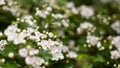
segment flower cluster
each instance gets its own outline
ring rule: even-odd
[[[14,66],[16,67],[10,67],[13,68],[23,67],[28,68],[46,68],[44,67],[52,68],[56,68],[57,66],[61,66],[58,68],[82,68],[86,67],[91,68],[97,68],[98,66],[101,68],[106,67],[104,68],[109,68],[113,67],[118,68],[120,67],[119,61],[120,57],[120,22],[119,18],[120,18],[119,10],[120,8],[117,6],[120,6],[119,0],[102,0],[98,1],[92,0],[91,2],[87,2],[87,0],[76,2],[77,0],[73,2],[72,2],[65,0],[52,0],[48,1],[44,0],[38,1],[40,0],[28,1],[30,0],[21,1],[23,0],[18,1],[14,0],[0,0],[0,13],[4,16],[3,18],[0,14],[0,21],[4,23],[8,22],[7,27],[0,29],[0,66],[4,68],[8,68],[7,65]],[[15,18],[14,20],[6,21],[4,19],[8,19],[6,15],[5,15],[7,12],[11,13]],[[29,4],[28,5],[24,5],[25,3]],[[5,21],[1,21],[2,19]],[[26,3],[28,2],[31,4]],[[115,11],[110,11],[113,10]]]
[[[3,62],[1,62],[1,67],[3,67],[7,65],[4,63],[9,63],[10,61],[6,59],[11,59],[12,62],[16,62],[16,67],[21,67],[26,66],[36,68],[45,67],[45,65],[48,65],[49,61],[55,62],[54,61],[64,60],[66,58],[76,58],[77,56],[77,55],[74,51],[69,49],[69,47],[64,45],[60,39],[57,39],[55,35],[51,32],[49,32],[45,30],[40,31],[40,26],[36,25],[38,24],[38,20],[33,16],[29,14],[25,14],[21,13],[24,12],[24,8],[23,10],[17,6],[19,6],[16,1],[9,0],[9,1],[4,2],[4,4],[8,3],[8,5],[4,5],[2,6],[2,10],[9,11],[14,15],[17,17],[15,22],[14,20],[11,25],[7,25],[9,26],[4,30],[4,33],[1,32],[0,34],[1,38],[3,37],[3,40],[0,41],[0,55],[2,55],[5,61]],[[40,9],[36,8],[35,16],[38,16],[44,19],[51,13],[52,9],[51,7],[47,7],[46,10],[38,10]],[[60,19],[64,19],[62,20],[61,20],[61,24],[62,24],[66,27],[68,27],[68,21],[65,19],[63,18],[66,18],[66,16],[62,16],[64,15],[57,13],[59,14],[51,14],[53,18]],[[26,24],[25,28],[24,28],[22,24]],[[22,61],[20,62],[18,61],[22,59]],[[14,59],[18,59],[19,60],[14,60]],[[19,15],[24,14],[21,16]],[[2,1],[1,4],[3,4]],[[3,53],[4,51],[5,55]],[[4,35],[4,37],[2,36]],[[24,66],[23,64],[24,62]],[[4,57],[5,56],[7,57]]]

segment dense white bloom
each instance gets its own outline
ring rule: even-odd
[[[60,59],[64,59],[64,57],[62,53],[60,52],[56,52],[58,53],[53,53],[52,56],[53,56],[52,60],[54,60],[58,61]]]
[[[88,19],[89,18],[94,15],[94,9],[90,7],[83,5],[81,6],[80,7],[80,12],[81,16]]]
[[[90,27],[90,29],[94,26],[90,23],[88,22],[84,22],[80,24],[80,27],[83,29],[89,29]]]
[[[5,3],[5,1],[4,0],[0,0],[0,5],[4,5]]]
[[[33,19],[34,18],[30,15],[28,15],[24,17],[23,20],[25,20],[26,23],[28,23],[28,25],[33,26],[35,26],[35,21],[31,19]]]
[[[84,23],[83,21],[77,29],[77,33],[79,34],[86,30],[92,31],[90,30],[94,27],[93,24],[90,23],[85,21]]]
[[[115,50],[110,52],[111,54],[111,59],[116,59],[120,58],[120,52],[118,50]]]
[[[115,21],[111,26],[113,30],[115,30],[119,35],[120,33],[120,21]]]
[[[16,36],[16,31],[19,29],[15,26],[11,25],[12,26],[8,26],[8,27],[4,32],[4,34],[8,37],[8,41],[13,41],[15,36]]]
[[[95,36],[89,35],[85,38],[87,39],[86,42],[92,44],[93,46],[100,42],[100,38]]]
[[[45,60],[39,57],[34,57],[36,56],[31,57],[29,56],[25,58],[25,63],[29,65],[32,65],[34,67],[42,65],[44,62],[45,64]]]
[[[52,60],[57,60],[65,58],[64,57],[62,53],[62,46],[63,46],[61,42],[61,46],[59,42],[50,40],[42,40],[42,41],[37,44],[42,46],[41,47],[45,50],[50,50],[51,53],[53,57]],[[59,45],[60,46],[55,46],[55,45]],[[59,55],[59,56],[58,57],[58,55]]]
[[[0,41],[0,49],[7,45],[7,41],[10,42],[12,42],[13,45],[17,45],[18,46],[14,46],[17,48],[19,56],[23,58],[25,63],[28,65],[32,66],[34,68],[41,68],[41,67],[43,63],[44,65],[46,57],[45,57],[38,55],[42,53],[38,52],[42,50],[45,51],[50,51],[48,52],[52,57],[48,60],[53,60],[57,61],[63,59],[64,59],[64,55],[68,54],[68,57],[71,58],[76,58],[77,54],[72,51],[70,51],[68,47],[63,45],[63,44],[58,38],[55,42],[56,36],[51,32],[49,32],[43,31],[43,33],[39,31],[39,27],[41,26],[37,26],[37,20],[35,20],[33,16],[28,14],[30,12],[24,11],[26,10],[21,10],[21,5],[17,5],[17,1],[14,2],[13,0],[7,0],[4,2],[7,2],[7,5],[3,6],[5,5],[2,6],[2,10],[10,11],[11,13],[17,17],[16,21],[12,22],[12,25],[10,25],[5,29],[4,33],[6,36],[7,40],[3,40]],[[55,20],[60,19],[59,23],[57,23],[57,25],[61,27],[63,25],[65,27],[69,27],[69,21],[66,14],[56,13],[51,13],[52,9],[52,7],[46,7],[45,9],[41,10],[40,10],[36,8],[36,12],[35,15],[37,15],[42,18],[46,18],[50,13],[51,15]],[[8,57],[11,58],[17,58],[16,55],[17,54],[13,52],[9,52],[11,53],[8,53]],[[78,13],[78,12],[77,8],[73,7],[72,6],[71,11],[76,14]],[[18,26],[25,23],[27,23],[27,27],[25,28],[21,28]],[[64,35],[64,31],[61,30],[61,32],[59,33],[62,37]],[[44,21],[41,21],[43,25],[44,25]],[[2,36],[2,34],[0,31],[0,36]],[[0,3],[0,4],[2,3],[1,1],[5,1],[3,0],[0,1]],[[8,48],[10,46],[12,46],[8,44]],[[58,27],[56,25],[54,26]],[[74,45],[74,44],[75,43],[71,44]],[[43,59],[44,57],[45,59]]]
[[[4,33],[7,37],[8,42],[9,41],[13,41],[13,43],[17,45],[17,44],[24,43],[26,42],[25,38],[29,35],[25,32],[27,31],[22,30],[24,31],[18,33],[17,30],[21,30],[17,28],[17,26],[12,25],[8,27],[4,32]]]
[[[113,37],[112,42],[112,44],[116,46],[116,48],[120,49],[120,36],[115,36],[117,37]]]

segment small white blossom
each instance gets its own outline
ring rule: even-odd
[[[99,43],[100,42],[100,38],[95,36],[90,35],[92,36],[89,35],[85,38],[87,38],[86,42],[92,44],[93,46]]]
[[[48,36],[51,38],[54,36],[53,33],[49,32],[51,33],[48,33]]]
[[[64,25],[62,26],[69,27],[69,25],[68,21],[63,19],[63,20],[60,22]]]
[[[116,59],[120,58],[120,52],[118,50],[115,50],[110,52],[111,54],[111,59]]]
[[[72,58],[76,58],[77,56],[77,54],[73,51],[69,51],[67,55],[67,57]]]
[[[98,42],[97,44],[97,48],[100,48],[102,46],[101,42]]]
[[[94,26],[90,23],[88,22],[84,22],[80,24],[80,27],[83,29],[89,29],[90,27],[90,29]]]
[[[49,16],[49,11],[45,11],[39,10],[37,8],[36,12],[36,16],[37,15],[42,18],[46,18],[47,16],[48,14]]]
[[[112,42],[113,46],[114,44],[116,48],[120,49],[120,36],[115,36],[117,37],[113,37]]]
[[[68,2],[66,5],[67,8],[71,8],[74,7],[74,3],[72,2]]]
[[[111,26],[113,30],[115,30],[119,35],[120,33],[120,21],[115,21]]]
[[[25,58],[25,62],[27,65],[31,65],[34,64],[34,58],[29,56]]]
[[[52,7],[47,7],[46,10],[48,11],[52,11]]]
[[[43,65],[41,64],[45,63],[45,60],[43,58],[37,57],[33,57],[34,59],[34,64],[38,66]]]
[[[31,57],[29,56],[25,58],[25,63],[29,65],[33,65],[31,66],[35,67],[38,66],[36,67],[43,65],[41,64],[45,63],[45,60],[39,57],[34,57],[36,56]]]
[[[92,26],[94,25],[89,22],[85,21],[84,23],[83,21],[77,29],[77,33],[79,34],[83,32],[84,31],[91,31],[94,26]]]
[[[69,48],[66,46],[62,46],[62,50],[64,53],[69,51]]]
[[[80,7],[80,12],[81,16],[88,19],[89,18],[94,15],[94,9],[90,7],[83,5],[81,6]]]
[[[22,57],[27,57],[28,55],[28,50],[25,48],[21,48],[23,49],[19,49],[19,55]]]
[[[28,15],[23,18],[24,19],[27,24],[28,22],[28,25],[33,26],[35,26],[35,21],[31,19],[33,19],[34,18],[30,15]]]

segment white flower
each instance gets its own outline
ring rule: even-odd
[[[60,22],[64,25],[62,26],[69,27],[68,20],[64,20],[64,19]]]
[[[62,50],[64,53],[69,51],[69,48],[66,46],[62,46]]]
[[[77,33],[80,34],[83,32],[83,29],[80,27],[77,28]]]
[[[0,42],[0,46],[2,46],[7,45],[7,41],[5,40],[1,40]]]
[[[120,36],[115,36],[117,37],[113,37],[112,42],[112,44],[116,46],[116,48],[120,49]]]
[[[84,23],[83,21],[77,29],[77,33],[79,34],[86,30],[91,31],[94,26],[92,26],[94,25],[89,22],[85,21]]]
[[[34,59],[34,64],[38,66],[43,65],[41,64],[45,63],[45,60],[43,58],[37,57],[33,57]]]
[[[100,42],[99,39],[100,41],[100,38],[95,36],[90,35],[92,36],[89,35],[85,38],[87,38],[86,42],[92,44],[93,46]]]
[[[4,0],[0,0],[0,5],[4,5],[5,3],[5,1]]]
[[[48,36],[51,38],[54,36],[53,33],[49,32],[51,33],[48,33]]]
[[[18,31],[18,27],[13,25],[8,26],[7,28],[4,32],[4,34],[8,36],[13,34],[16,33],[17,29]]]
[[[28,55],[28,50],[25,48],[21,48],[23,49],[19,49],[19,55],[22,57],[27,57]]]
[[[29,55],[32,56],[39,53],[39,50],[37,49],[32,49],[34,48],[30,49],[29,50]]]
[[[37,9],[36,11],[36,15],[37,15],[42,18],[46,18],[47,16],[48,14],[49,16],[49,12],[47,11],[42,11]]]
[[[34,56],[32,57],[29,56],[25,58],[25,63],[28,65],[32,65],[34,67],[38,67],[42,65],[44,62],[45,64],[45,60],[42,58]]]
[[[64,59],[64,57],[62,53],[60,52],[52,54],[53,57],[52,60],[56,60],[57,61],[60,59]]]
[[[93,25],[90,23],[88,22],[84,22],[80,24],[80,27],[83,29],[89,29],[93,28]]]
[[[52,11],[52,7],[47,7],[46,10],[48,11]]]
[[[72,58],[76,58],[77,56],[77,54],[73,51],[69,51],[67,55],[67,57]]]
[[[100,48],[102,46],[101,42],[98,42],[97,44],[97,48]]]
[[[72,2],[68,2],[66,5],[67,8],[71,8],[74,7],[74,3]]]
[[[72,7],[71,10],[74,14],[78,14],[79,12],[77,8],[76,7]]]
[[[116,59],[120,58],[120,52],[118,50],[115,50],[110,52],[111,54],[111,59]]]
[[[31,26],[35,26],[35,21],[31,19],[33,19],[34,18],[30,15],[27,15],[23,18],[27,24]]]
[[[25,62],[27,65],[31,65],[34,64],[34,58],[29,56],[25,58]]]
[[[12,25],[8,26],[8,27],[4,32],[4,33],[7,37],[8,42],[9,41],[13,41],[13,42],[16,46],[17,44],[26,43],[26,42],[25,38],[29,35],[26,33],[26,30],[23,30],[21,33],[20,31],[18,32],[16,31],[20,30],[17,26]]]
[[[113,30],[115,30],[119,35],[120,33],[120,21],[115,21],[111,26]]]
[[[80,7],[80,12],[81,16],[88,19],[89,18],[94,15],[94,9],[90,7],[83,5],[81,6]]]
[[[11,9],[7,6],[3,6],[2,9],[3,10],[9,11]]]

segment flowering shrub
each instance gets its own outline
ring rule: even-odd
[[[120,10],[119,8],[120,4],[119,0],[98,0],[100,1],[95,0],[91,0],[91,2],[87,0],[75,0],[74,2],[67,0],[48,0],[50,1],[44,0],[24,0],[26,1],[20,0],[0,0],[0,24],[1,22],[0,28],[1,32],[0,33],[0,64],[1,68],[22,68],[20,67],[27,68],[98,68],[98,66],[101,68],[119,68],[120,66],[119,62],[120,56],[120,27],[119,14]]]

